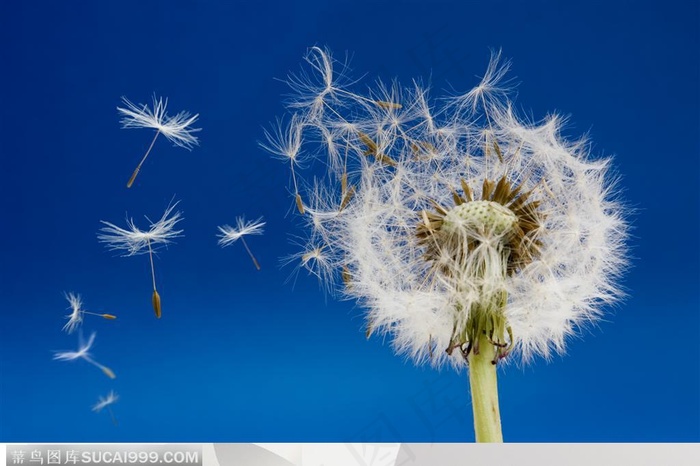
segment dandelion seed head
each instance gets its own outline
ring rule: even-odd
[[[471,91],[439,101],[431,101],[427,90],[415,82],[409,87],[379,85],[364,96],[327,78],[327,63],[333,63],[327,51],[315,48],[312,69],[326,86],[302,86],[298,80],[290,83],[297,96],[292,106],[296,121],[304,121],[298,146],[326,162],[326,176],[303,185],[302,197],[308,202],[303,216],[309,239],[295,257],[299,268],[305,268],[366,308],[369,332],[388,335],[396,351],[420,363],[465,367],[467,351],[476,350],[474,328],[487,328],[489,340],[497,347],[499,359],[515,352],[521,362],[565,352],[567,338],[602,317],[604,307],[623,297],[617,282],[627,263],[625,242],[627,237],[626,209],[618,197],[609,159],[592,157],[587,139],[570,141],[560,135],[565,119],[553,114],[538,122],[527,120],[516,114],[509,96],[512,89],[505,77],[510,64],[500,60],[500,52],[494,53],[482,81]]]

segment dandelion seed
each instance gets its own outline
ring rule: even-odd
[[[351,286],[352,278],[352,274],[349,269],[347,265],[343,265],[342,270],[342,277],[344,285],[347,287]]]
[[[305,210],[301,196],[297,193],[295,197],[295,200],[297,208],[300,214],[304,215],[305,211]]]
[[[229,246],[240,238],[255,267],[260,271],[261,268],[257,260],[252,253],[245,240],[244,236],[251,235],[262,235],[265,222],[262,222],[262,217],[254,221],[246,222],[243,217],[238,217],[236,220],[236,226],[235,228],[228,225],[220,226],[218,227],[221,233],[219,236],[220,238],[218,243],[223,247]]]
[[[504,79],[509,66],[496,51],[480,84],[465,94],[444,100],[441,106],[429,104],[428,93],[417,84],[405,89],[383,87],[365,97],[328,80],[329,69],[313,65],[327,83],[324,88],[291,84],[301,95],[294,100],[310,105],[292,105],[295,121],[305,121],[297,144],[313,156],[322,156],[325,147],[345,148],[343,164],[335,162],[337,149],[328,155],[326,182],[302,193],[308,201],[309,246],[296,256],[310,264],[316,251],[324,266],[317,275],[337,286],[339,293],[358,300],[367,308],[367,334],[389,334],[397,352],[406,354],[418,363],[450,364],[458,368],[469,367],[478,439],[501,440],[497,408],[495,363],[517,357],[523,362],[564,352],[566,339],[579,328],[602,316],[601,307],[622,298],[617,282],[626,265],[627,214],[608,175],[610,160],[591,157],[584,141],[566,141],[560,134],[562,119],[552,115],[540,123],[527,122],[516,115],[508,95],[510,87]],[[314,49],[315,63],[334,63],[326,51]],[[334,140],[318,143],[317,134],[327,134]],[[344,284],[350,270],[352,287]],[[400,100],[401,108],[389,104]]]
[[[411,142],[410,146],[411,150],[414,154],[416,159],[420,159],[421,157],[427,159],[434,158],[437,153],[438,153],[438,149],[433,145],[427,142],[423,141],[418,141],[414,142]]]
[[[157,98],[153,95],[153,110],[142,104],[136,105],[123,96],[122,100],[127,108],[117,107],[118,112],[122,115],[121,123],[122,129],[141,128],[151,128],[157,130],[148,149],[127,183],[127,188],[131,187],[143,164],[150,153],[160,133],[175,145],[189,150],[198,143],[198,138],[192,134],[201,130],[201,128],[191,128],[198,118],[198,114],[192,115],[188,112],[183,111],[171,117],[166,114],[167,99]]]
[[[100,229],[98,236],[99,241],[105,243],[110,250],[125,251],[124,256],[131,256],[148,253],[151,267],[153,289],[152,304],[156,317],[160,318],[162,313],[160,295],[157,293],[153,258],[154,250],[160,245],[166,245],[172,243],[173,239],[181,236],[182,230],[175,230],[175,226],[182,220],[181,211],[173,212],[179,202],[175,202],[167,207],[163,215],[158,221],[154,222],[147,218],[151,227],[147,230],[140,230],[135,224],[132,218],[127,218],[127,228],[121,228],[109,222],[101,221],[106,226]]]
[[[298,243],[303,248],[294,253],[283,258],[281,261],[281,266],[294,266],[293,270],[287,278],[285,283],[291,282],[294,286],[301,270],[305,270],[308,274],[317,278],[320,286],[324,291],[330,291],[330,286],[335,265],[329,262],[330,254],[324,250],[324,247],[312,241],[305,244]],[[347,284],[349,287],[351,275],[349,269],[343,272],[344,277],[348,279]]]
[[[91,409],[96,412],[101,412],[101,410],[117,401],[119,397],[111,390],[110,393],[105,397],[99,397],[97,402]]]
[[[84,314],[85,315],[92,315],[101,317],[108,320],[113,320],[117,317],[111,314],[90,312],[83,309],[82,308],[83,303],[80,295],[71,292],[64,294],[70,305],[71,313],[65,316],[69,321],[64,325],[63,330],[70,334],[71,333],[82,324]]]
[[[491,52],[491,58],[485,74],[478,85],[468,92],[462,95],[455,97],[453,103],[462,109],[475,113],[481,105],[487,117],[489,116],[489,111],[495,109],[508,101],[508,96],[512,89],[512,85],[505,77],[510,69],[511,63],[507,60],[501,60],[501,50],[495,50]]]
[[[342,175],[341,176],[341,193],[344,197],[346,195],[347,189],[347,171],[344,171]]]
[[[358,137],[366,147],[367,145],[367,149],[363,155],[371,155],[375,156],[377,154],[378,150],[376,143],[367,135],[361,132],[358,132]]]
[[[352,185],[349,190],[348,189],[341,201],[341,203],[339,207],[339,211],[342,211],[348,204],[351,200],[355,193],[355,189]]]
[[[401,109],[402,105],[397,103],[377,100],[373,102],[380,107],[386,109]]]
[[[110,391],[106,397],[98,397],[98,402],[92,407],[92,411],[97,413],[101,412],[106,407],[114,425],[118,425],[117,424],[116,418],[110,406],[118,401],[119,397],[114,391]]]
[[[396,167],[397,163],[385,154],[380,152],[377,144],[365,133],[359,132],[358,136],[362,143],[366,146],[366,150],[364,151],[364,155],[369,156],[373,156],[376,160],[390,166]]]
[[[314,72],[310,74],[303,70],[300,74],[290,75],[288,81],[290,85],[296,92],[290,105],[291,107],[304,108],[312,115],[319,116],[323,114],[328,101],[333,101],[337,98],[336,94],[345,92],[341,85],[349,83],[345,77],[344,72],[346,67],[344,63],[339,63],[333,60],[327,50],[312,46],[305,57],[305,61],[310,65]],[[339,70],[334,69],[339,64]]]
[[[95,361],[89,352],[94,342],[96,334],[93,332],[87,342],[83,341],[82,335],[79,335],[79,347],[77,351],[56,351],[53,360],[70,361],[80,359],[84,360],[100,369],[104,374],[113,379],[117,377],[111,369]]]

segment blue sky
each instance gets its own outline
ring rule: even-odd
[[[338,57],[349,54],[354,77],[430,81],[434,95],[475,86],[493,47],[512,59],[520,107],[538,119],[553,111],[570,116],[567,135],[590,134],[595,155],[614,155],[627,203],[633,207],[632,267],[623,280],[629,299],[608,311],[606,319],[569,343],[567,355],[521,368],[511,365],[501,370],[499,380],[504,436],[507,441],[700,441],[700,413],[699,212],[699,5],[694,2],[343,2],[98,2],[3,2],[0,8],[3,74],[0,137],[2,227],[0,233],[0,442],[205,441],[473,441],[467,375],[412,366],[377,337],[366,341],[359,307],[325,296],[314,279],[301,274],[295,284],[285,282],[293,269],[279,267],[280,259],[296,251],[289,238],[300,233],[289,196],[287,167],[257,147],[265,126],[284,113],[285,76],[299,68],[308,46],[328,46]],[[173,196],[181,200],[185,235],[156,258],[156,277],[163,302],[163,319],[155,320],[150,305],[150,267],[146,256],[118,258],[95,240],[101,219],[121,223],[126,215],[158,217]],[[187,110],[200,114],[201,144],[190,152],[158,140],[132,190],[124,186],[153,133],[120,129],[116,109],[121,96],[147,103],[153,93],[169,97],[170,111]],[[77,336],[63,334],[64,290],[81,293],[88,309],[119,314],[117,321],[86,320],[85,332],[97,331],[95,357],[118,374],[114,382],[88,364],[52,361],[52,351],[75,348]],[[223,250],[216,243],[216,227],[241,216],[266,218],[266,235],[248,240],[263,268],[256,272],[240,243]],[[89,408],[112,388],[122,397],[114,407],[118,425]]]

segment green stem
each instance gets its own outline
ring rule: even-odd
[[[495,359],[495,347],[483,333],[479,338],[478,345],[478,354],[470,353],[468,357],[469,367],[469,375],[473,409],[475,433],[477,442],[496,443],[503,443],[498,398],[496,365],[492,363]]]

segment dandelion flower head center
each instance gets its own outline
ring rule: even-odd
[[[498,182],[484,180],[481,199],[474,199],[473,192],[466,182],[462,180],[463,196],[453,191],[454,203],[452,208],[444,207],[433,201],[434,211],[422,211],[416,232],[419,244],[425,247],[424,258],[433,264],[433,271],[453,280],[459,289],[463,280],[476,284],[487,285],[488,290],[482,288],[483,299],[489,300],[493,293],[503,290],[505,277],[512,276],[539,255],[542,244],[539,238],[544,217],[538,208],[540,201],[530,199],[531,192],[523,192],[522,185],[515,187],[503,176]]]
[[[446,350],[449,355],[457,348],[466,360],[471,353],[479,354],[479,341],[483,335],[494,350],[494,364],[508,355],[514,342],[512,332],[505,314],[507,300],[506,281],[536,257],[542,244],[538,235],[544,216],[538,209],[539,201],[529,199],[532,192],[523,192],[522,186],[513,187],[505,176],[498,181],[484,180],[481,199],[475,200],[471,188],[462,180],[463,196],[453,191],[454,207],[446,208],[433,201],[435,212],[423,211],[416,233],[419,241],[425,248],[424,258],[432,264],[432,273],[439,274],[454,294],[453,332]]]
[[[457,234],[461,231],[481,231],[497,236],[507,235],[512,232],[514,228],[518,223],[518,217],[508,208],[496,202],[485,200],[479,200],[458,205],[448,211],[444,218],[442,228],[446,233],[453,233]]]

